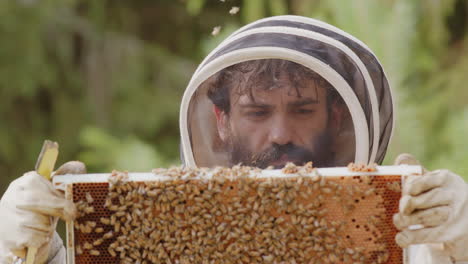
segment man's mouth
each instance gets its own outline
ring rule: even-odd
[[[297,160],[294,160],[290,158],[287,154],[283,154],[277,159],[269,164],[267,165],[270,165],[274,167],[276,169],[280,169],[284,167],[288,162],[291,162],[295,164],[296,165],[300,165]]]

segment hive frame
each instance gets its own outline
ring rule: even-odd
[[[314,173],[324,177],[331,177],[342,176],[347,177],[367,175],[377,176],[390,175],[399,175],[403,176],[408,175],[419,175],[423,174],[423,167],[416,165],[400,165],[396,166],[377,166],[375,172],[355,172],[351,171],[346,167],[317,168]],[[64,191],[67,199],[72,199],[72,183],[98,183],[107,182],[112,173],[97,173],[95,174],[85,174],[75,175],[71,174],[54,176],[52,180],[54,188]],[[75,264],[74,239],[74,225],[73,221],[66,222],[66,242],[67,264]],[[154,173],[128,173],[128,181],[142,181],[169,180],[173,178],[168,176],[158,175]],[[297,174],[286,174],[281,171],[283,170],[263,170],[259,173],[255,173],[257,178],[284,178],[297,177]],[[408,263],[408,251],[403,248],[403,262],[404,264]],[[212,174],[205,174],[202,179],[211,179]],[[403,185],[405,177],[401,177]]]

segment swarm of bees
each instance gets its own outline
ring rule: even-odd
[[[371,176],[342,177],[330,178],[320,176],[310,162],[304,166],[286,165],[282,172],[292,177],[272,178],[257,177],[260,171],[251,167],[236,166],[232,168],[192,169],[178,167],[154,170],[154,174],[166,176],[170,179],[140,182],[128,181],[127,173],[114,171],[106,184],[107,192],[97,194],[88,184],[73,194],[80,215],[74,223],[75,239],[76,263],[89,263],[92,258],[102,258],[110,263],[327,263],[400,263],[391,261],[402,257],[390,255],[389,236],[393,240],[392,230],[383,228],[387,224],[381,215],[390,214],[383,199],[374,198],[391,187],[393,191],[397,191],[398,182],[379,181]]]

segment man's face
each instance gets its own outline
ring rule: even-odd
[[[270,89],[262,87],[252,89],[252,93],[247,92],[231,91],[230,98],[231,110],[229,114],[222,113],[218,121],[218,130],[222,140],[229,146],[231,154],[231,163],[240,164],[263,168],[270,166],[281,169],[288,161],[300,165],[312,160],[316,166],[325,166],[330,155],[328,146],[330,142],[328,131],[327,90],[313,81],[300,85],[303,86],[297,90],[286,76],[280,76],[277,87]]]

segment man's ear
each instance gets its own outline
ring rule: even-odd
[[[213,109],[216,117],[217,127],[218,133],[220,138],[223,142],[227,142],[227,141],[229,134],[229,122],[227,113],[226,113],[216,106],[214,104]]]

